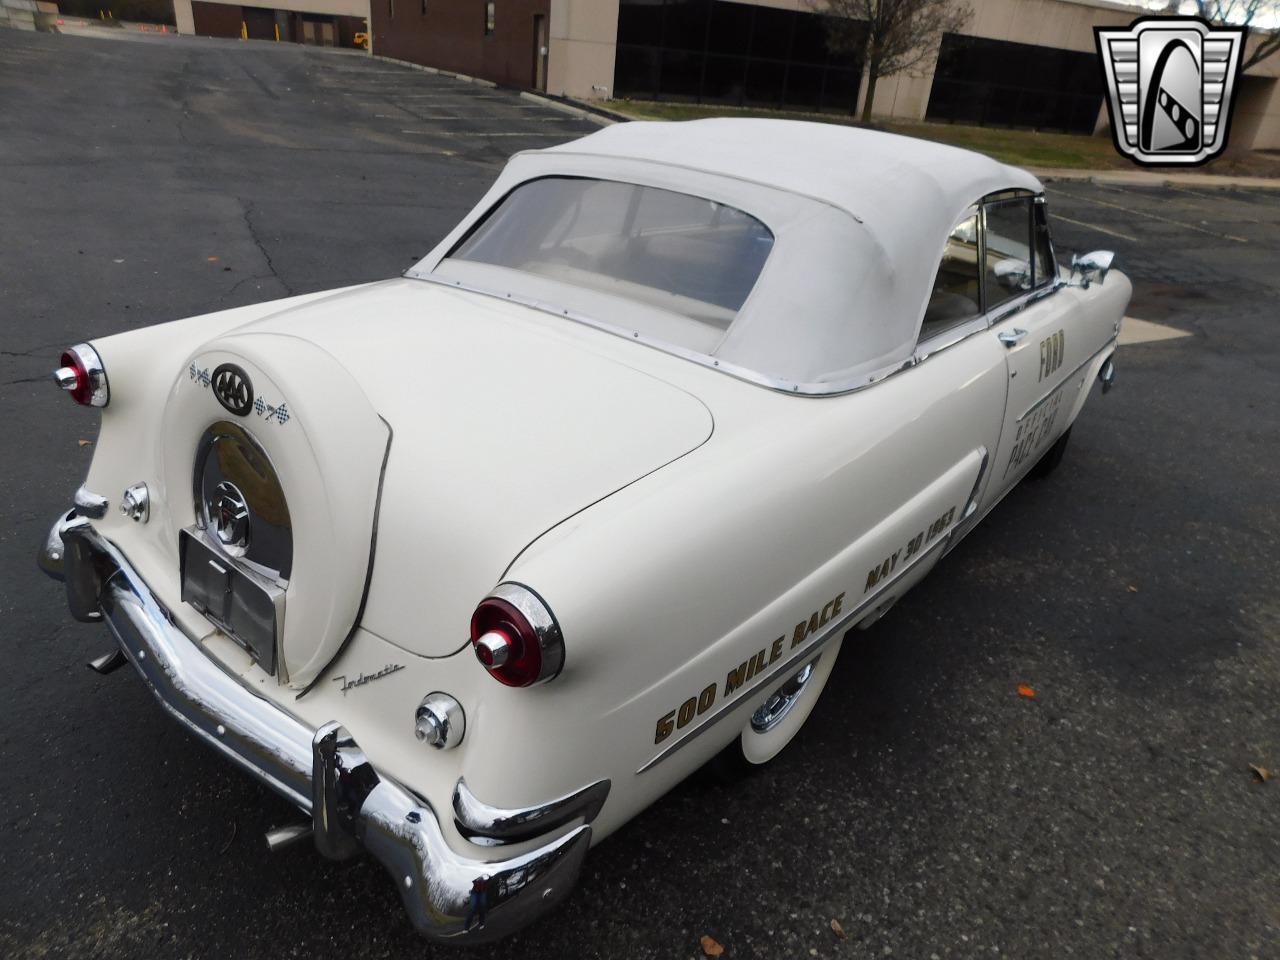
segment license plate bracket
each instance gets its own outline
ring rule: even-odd
[[[277,639],[283,624],[285,590],[277,585],[237,567],[229,557],[205,543],[199,530],[182,529],[180,533],[180,559],[181,597],[250,653],[263,669],[273,676],[276,672]]]

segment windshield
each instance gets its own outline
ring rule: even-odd
[[[733,207],[675,191],[619,182],[570,177],[547,177],[526,182],[512,191],[451,253],[448,258],[505,267],[642,303],[696,321],[703,331],[690,330],[681,346],[705,349],[707,326],[720,331],[727,329],[753,288],[773,245],[774,235],[759,220]],[[671,327],[662,326],[663,338],[671,339]]]

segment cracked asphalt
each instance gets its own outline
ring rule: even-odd
[[[1048,480],[1023,485],[882,622],[847,642],[826,693],[796,744],[771,768],[733,787],[695,776],[594,851],[567,906],[484,956],[694,958],[706,933],[731,957],[1280,957],[1280,781],[1256,783],[1249,764],[1279,771],[1280,556],[1277,300],[1280,283],[1280,192],[1121,188],[1069,182],[1048,187],[1060,249],[1112,248],[1136,285],[1132,316],[1186,330],[1188,337],[1120,348],[1118,389],[1086,406],[1061,469]],[[268,856],[261,834],[292,819],[289,807],[193,742],[126,670],[100,679],[82,664],[108,647],[103,630],[70,621],[59,586],[36,573],[34,549],[85,473],[97,420],[57,395],[45,378],[67,343],[195,313],[397,274],[427,250],[482,193],[510,152],[587,133],[594,126],[510,94],[354,56],[283,45],[143,37],[96,39],[0,31],[0,488],[0,755],[0,955],[8,957],[437,957],[411,933],[389,879],[372,862],[328,863],[303,846]]]

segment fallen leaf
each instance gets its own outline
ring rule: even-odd
[[[85,447],[91,445],[93,441],[86,439],[80,439],[77,444],[81,447]]]
[[[838,920],[833,918],[830,922],[830,927],[837,937],[841,939],[845,939],[846,935],[844,930]]]
[[[216,262],[220,259],[216,256],[209,256],[206,258],[208,262]]]
[[[1036,695],[1036,691],[1031,686],[1024,684],[1020,684],[1017,688],[1018,695],[1028,698],[1034,698]]]
[[[1138,588],[1134,585],[1130,584],[1127,588],[1128,592],[1133,593],[1138,592]]]
[[[1254,778],[1255,782],[1261,784],[1265,783],[1273,777],[1273,773],[1265,767],[1253,764],[1249,764],[1249,768]]]
[[[720,957],[723,953],[725,948],[709,935],[703,935],[700,941],[703,952],[707,957]]]

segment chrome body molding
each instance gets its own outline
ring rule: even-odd
[[[949,553],[977,523],[980,518],[977,515],[984,480],[990,465],[990,454],[986,446],[980,447],[981,459],[977,476],[961,516],[953,525],[947,538],[944,554]]]
[[[453,804],[455,824],[460,833],[478,845],[489,846],[515,843],[525,841],[580,819],[588,825],[597,817],[608,796],[612,784],[608,779],[601,780],[571,794],[540,804],[521,809],[500,808],[483,802],[472,793],[461,777],[453,790]]]
[[[948,544],[951,540],[949,530],[948,535],[939,537],[932,545],[918,553],[912,561],[900,567],[872,594],[866,597],[837,621],[833,621],[774,669],[764,673],[733,700],[725,702],[702,723],[662,750],[638,768],[635,774],[643,774],[684,747],[745,704],[751,702],[761,689],[770,687],[780,678],[797,671],[806,659],[817,659],[812,656],[832,639],[855,625],[860,618],[872,612],[890,588],[916,567]]]
[[[415,928],[430,940],[469,943],[487,942],[511,934],[556,906],[572,889],[591,840],[591,827],[586,822],[530,850],[507,859],[487,860],[459,855],[448,846],[435,811],[428,803],[378,771],[342,727],[333,722],[314,729],[250,690],[217,665],[181,630],[118,548],[95,531],[89,521],[71,511],[57,520],[45,545],[41,568],[57,568],[50,545],[61,542],[62,568],[72,609],[78,615],[90,601],[105,620],[123,652],[167,712],[201,740],[310,815],[318,851],[338,860],[366,850],[391,874]],[[530,840],[568,822],[545,815],[541,806],[530,811],[505,811],[521,822],[539,825],[524,834]],[[476,925],[468,903],[478,884],[484,892],[487,910],[483,927]]]

